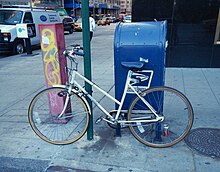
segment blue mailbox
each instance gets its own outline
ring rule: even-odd
[[[136,62],[140,60],[140,58],[148,59],[148,63],[144,65],[143,71],[142,71],[145,75],[149,76],[147,81],[140,83],[136,86],[145,89],[154,86],[160,86],[164,85],[165,79],[165,67],[166,45],[167,21],[161,21],[159,22],[141,22],[123,23],[119,23],[115,29],[114,42],[114,57],[115,79],[115,95],[116,99],[120,101],[123,93],[126,78],[128,70],[120,64],[123,62]],[[131,93],[127,95],[122,109],[127,110],[129,107],[131,102],[135,96],[135,95]],[[150,80],[151,76],[152,74],[152,80]]]

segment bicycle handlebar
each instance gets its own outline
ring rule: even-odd
[[[83,46],[82,48],[79,44],[72,44],[74,45],[70,45],[74,48],[72,49],[83,50]]]
[[[70,50],[65,50],[63,53],[64,56],[66,57],[70,57],[71,59],[75,59],[76,58],[75,55],[78,56],[84,56],[85,54],[81,51],[79,50],[83,50],[83,46],[82,48],[79,44],[75,44],[71,45],[72,47],[72,49]]]

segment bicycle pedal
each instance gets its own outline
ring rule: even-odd
[[[100,116],[97,120],[96,118],[95,124],[96,124],[100,123],[103,119],[102,115],[101,118]]]

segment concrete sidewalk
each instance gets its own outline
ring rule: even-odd
[[[107,124],[103,122],[98,125],[94,125],[94,140],[88,141],[86,135],[79,141],[71,145],[59,146],[48,144],[36,136],[29,126],[27,118],[27,110],[30,102],[34,95],[45,86],[44,81],[42,59],[40,50],[33,52],[40,54],[33,56],[18,55],[0,59],[0,154],[0,171],[17,171],[21,172],[40,171],[45,171],[49,172],[53,171],[102,172],[112,171],[119,172],[171,172],[175,171],[182,172],[188,171],[193,172],[217,172],[220,168],[220,162],[218,158],[205,156],[188,147],[184,141],[172,147],[163,149],[158,149],[147,147],[137,141],[130,133],[128,129],[122,129],[122,137],[114,137],[115,131],[107,126]],[[193,129],[202,127],[205,128],[220,128],[219,123],[220,117],[219,113],[220,109],[220,69],[178,68],[168,68],[166,71],[166,85],[173,87],[183,92],[190,100],[194,108],[195,118]],[[93,80],[107,91],[114,95],[114,88],[113,39],[113,35],[114,27],[107,32],[112,33],[105,36],[95,36],[92,43],[92,70]],[[114,104],[100,94],[98,94],[95,89],[93,95],[109,110],[114,109]],[[94,121],[103,113],[95,107],[94,112]]]

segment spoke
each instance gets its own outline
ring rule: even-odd
[[[186,135],[189,131],[192,126],[193,112],[189,102],[183,95],[176,90],[168,87],[162,87],[158,88],[153,88],[148,90],[144,93],[141,94],[149,104],[156,109],[160,117],[162,113],[165,120],[154,122],[149,120],[156,119],[154,114],[146,113],[132,113],[135,111],[140,111],[139,108],[151,110],[147,107],[145,105],[140,98],[136,98],[132,103],[129,109],[128,117],[128,121],[134,120],[138,121],[130,124],[129,127],[133,135],[140,141],[144,144],[149,146],[156,147],[166,147],[171,146],[181,141]],[[143,122],[144,119],[147,122]]]
[[[57,96],[57,92],[61,92],[64,88],[48,88],[41,92],[35,98],[32,102],[33,104],[29,110],[29,119],[32,128],[38,136],[44,140],[50,143],[57,144],[68,144],[74,142],[83,136],[86,131],[88,124],[88,115],[89,113],[87,107],[82,99],[78,96],[73,93],[65,111],[65,112],[61,118],[57,118],[63,110],[64,106],[65,98],[63,97]],[[52,106],[56,109],[51,111],[51,105],[49,104],[48,95],[56,95],[52,98],[60,103],[58,107]]]

